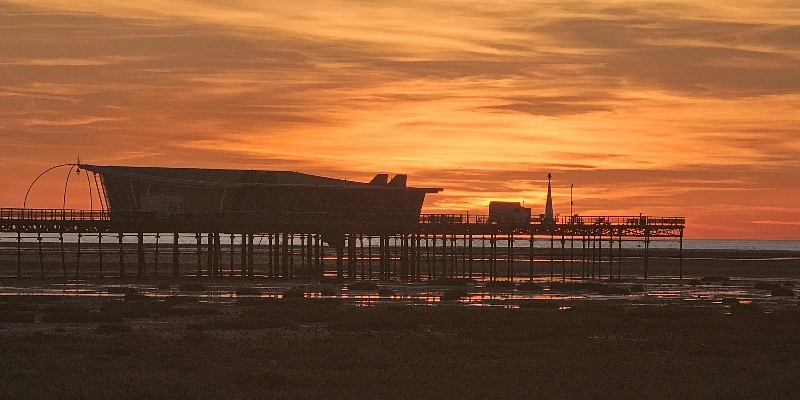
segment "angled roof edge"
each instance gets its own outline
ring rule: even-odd
[[[167,184],[184,187],[221,189],[251,187],[324,187],[332,189],[353,189],[390,190],[407,189],[429,193],[438,193],[444,188],[422,188],[372,184],[325,177],[292,171],[246,170],[160,167],[116,166],[101,166],[86,164],[79,164],[80,168],[97,173],[119,176],[138,181]],[[252,177],[260,179],[269,178],[276,182],[238,182],[239,179]],[[205,175],[206,179],[196,179],[197,175],[201,178]]]

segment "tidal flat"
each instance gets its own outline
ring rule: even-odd
[[[190,398],[349,398],[353,399],[418,398],[468,399],[473,398],[648,398],[652,399],[765,398],[797,398],[800,392],[800,311],[793,308],[768,312],[734,302],[727,311],[670,304],[635,307],[604,301],[581,301],[569,307],[542,306],[539,302],[518,308],[472,307],[457,303],[432,306],[384,305],[362,307],[327,298],[243,298],[235,302],[202,302],[188,294],[157,298],[130,292],[118,298],[91,296],[2,296],[0,304],[0,398],[131,398],[185,399]]]

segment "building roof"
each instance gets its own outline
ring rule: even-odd
[[[80,163],[79,167],[100,174],[119,177],[141,182],[155,183],[186,187],[223,189],[244,187],[295,186],[320,187],[348,189],[396,189],[401,188],[419,190],[429,193],[434,193],[444,190],[440,188],[406,188],[404,176],[398,175],[402,179],[393,179],[391,183],[386,182],[385,174],[380,174],[369,183],[364,183],[313,175],[292,171],[243,170],[191,168],[145,167],[121,166],[99,166]],[[402,186],[395,184],[401,182]]]

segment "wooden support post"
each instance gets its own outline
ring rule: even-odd
[[[317,234],[314,239],[315,241],[315,260],[316,274],[321,277],[324,276],[324,267],[322,251],[322,244],[321,235]]]
[[[456,243],[456,238],[454,234],[450,234],[450,277],[452,278],[458,275],[457,263],[458,259],[458,253]]]
[[[173,251],[172,274],[173,278],[179,278],[180,274],[179,243],[179,233],[175,232],[173,235]]]
[[[197,261],[196,272],[196,276],[198,277],[202,276],[202,237],[201,233],[196,233],[196,255]]]
[[[431,249],[431,256],[430,260],[432,260],[432,269],[430,269],[430,262],[429,265],[429,279],[436,279],[437,273],[436,269],[437,269],[436,263],[437,249],[436,243],[437,237],[435,232],[432,236]]]
[[[481,259],[481,280],[483,281],[485,280],[486,272],[486,256],[485,235],[481,235],[480,257]]]
[[[222,252],[221,235],[219,232],[215,232],[214,236],[215,258],[215,266],[216,276],[220,277],[223,276],[222,257]]]
[[[422,253],[421,240],[421,235],[416,233],[415,237],[416,242],[415,246],[416,250],[415,255],[415,280],[420,282],[421,278],[421,263],[422,259],[421,257]]]
[[[288,271],[287,276],[291,278],[295,276],[294,267],[294,263],[295,239],[295,235],[291,234],[289,237],[289,249],[288,253],[289,261],[289,267]]]
[[[565,238],[564,234],[562,234],[561,243],[561,255],[562,261],[561,259],[562,269],[562,283],[566,282],[566,267],[565,246]]]
[[[392,273],[394,266],[394,262],[392,254],[392,240],[395,238],[392,236],[387,236],[385,241],[386,245],[385,249],[386,253],[386,258],[387,262],[386,267],[387,267],[385,273],[386,273],[385,278],[387,281],[392,279]]]
[[[252,234],[248,234],[248,243],[247,266],[247,276],[252,277],[254,276],[254,259],[255,249],[254,234],[250,233]]]
[[[138,232],[137,237],[137,250],[138,260],[137,279],[143,279],[146,277],[145,264],[145,254],[144,247],[143,232]]]
[[[67,278],[66,262],[65,255],[64,243],[63,232],[59,232],[60,252],[64,280],[68,279]]]
[[[467,238],[468,242],[468,279],[471,280],[473,279],[473,262],[474,264],[473,255],[473,237],[472,233],[469,233]]]
[[[581,275],[582,279],[587,279],[588,275],[587,257],[586,246],[586,235],[583,235],[581,239],[582,248],[581,271]]]
[[[413,235],[403,235],[403,258],[405,258],[405,266],[401,265],[401,269],[403,274],[403,280],[407,282],[414,278],[414,244]]]
[[[461,238],[462,242],[460,254],[461,264],[462,269],[461,270],[461,278],[465,278],[469,276],[468,267],[468,256],[469,246],[467,242],[467,236],[462,234]]]
[[[602,250],[603,250],[602,243],[603,245],[602,236],[602,232],[600,232],[600,234],[597,238],[597,263],[598,279],[602,279],[602,269],[603,257]]]
[[[247,273],[247,255],[248,253],[247,236],[244,232],[241,235],[241,246],[240,244],[241,260],[240,266],[241,270],[241,277],[245,277]]]
[[[415,276],[416,261],[415,256],[416,249],[415,240],[415,234],[406,235],[407,264],[407,278],[409,281],[414,280]]]
[[[206,246],[207,252],[208,269],[207,273],[209,277],[214,277],[218,275],[219,265],[218,266],[217,247],[217,233],[210,233],[207,235],[208,241]]]
[[[427,233],[423,235],[424,245],[423,243],[424,248],[420,249],[424,252],[426,280],[430,280],[432,275],[432,266],[431,243],[431,236]]]
[[[118,234],[118,238],[119,250],[118,248],[119,256],[119,270],[120,278],[123,279],[125,278],[125,264],[124,253],[123,238],[124,234],[120,231]]]
[[[366,274],[366,263],[365,256],[366,258],[364,243],[364,238],[363,236],[359,236],[359,253],[361,272],[360,271],[361,281],[365,280]]]
[[[243,272],[242,276],[253,276],[253,264],[255,261],[255,244],[254,237],[252,233],[247,233],[247,243],[245,247],[247,248],[247,262],[245,266],[245,270]]]
[[[99,276],[103,278],[103,262],[102,237],[102,233],[98,231],[98,246],[99,268]]]
[[[442,242],[442,265],[443,269],[442,274],[442,278],[446,278],[449,276],[448,267],[449,255],[448,253],[447,234],[443,233],[441,238]]]
[[[645,232],[645,246],[644,253],[645,251],[644,262],[644,279],[646,280],[648,279],[648,275],[649,253],[649,231],[646,227]]]
[[[595,250],[595,243],[593,234],[587,237],[587,267],[588,269],[587,274],[591,279],[595,278],[594,262]]]
[[[391,241],[392,237],[387,235],[384,241],[385,262],[384,279],[385,281],[391,280],[392,257],[391,248]]]
[[[368,280],[372,280],[373,275],[372,256],[373,256],[372,249],[372,238],[371,236],[367,236],[367,272]]]
[[[81,253],[81,245],[82,233],[79,232],[77,235],[76,252],[76,261],[75,278],[77,279],[79,276],[80,263]]]
[[[268,232],[267,237],[267,276],[271,278],[274,277],[274,251],[273,234]]]
[[[400,280],[405,280],[406,267],[405,256],[405,235],[401,234],[400,236],[395,238],[396,251],[398,252],[399,271],[395,274],[395,278],[400,278]],[[399,240],[399,245],[397,244]]]
[[[300,260],[299,265],[301,270],[302,269],[303,269],[305,265],[306,261],[305,240],[305,235],[300,233],[299,238]]]
[[[344,259],[343,261],[344,255],[344,246],[340,244],[336,246],[336,271],[338,279],[344,279]]]
[[[534,272],[534,259],[535,255],[534,246],[534,235],[531,231],[529,239],[529,281],[533,282]]]
[[[277,278],[283,275],[284,266],[284,262],[285,252],[284,245],[288,245],[286,236],[280,233],[276,232],[274,233],[273,254],[272,252],[273,263],[273,277]]]
[[[234,276],[235,264],[235,234],[231,233],[230,235],[229,233],[230,239],[230,247],[229,276],[232,277]]]
[[[210,277],[214,276],[215,269],[214,244],[214,233],[208,233],[207,236],[206,250],[207,254],[206,253],[207,267],[207,276]]]
[[[393,272],[396,268],[393,258],[392,250],[394,246],[393,247],[392,242],[395,238],[390,235],[386,237],[386,249],[385,249],[387,256],[386,261],[387,259],[385,275],[386,274],[385,280],[391,280],[393,276]]]
[[[507,261],[507,277],[512,283],[514,279],[513,258],[514,260],[514,247],[513,234],[508,234]]]
[[[44,266],[43,254],[42,247],[42,241],[41,232],[37,232],[38,250],[39,262],[40,266],[41,276],[43,278],[45,277]]]
[[[458,248],[457,238],[454,234],[450,236],[451,242],[451,252],[452,268],[451,277],[464,277],[463,270],[463,263],[462,266],[462,273],[459,273],[458,267],[462,252]]]
[[[158,277],[159,255],[159,249],[160,235],[157,231],[155,234],[155,239],[154,260],[154,270],[153,277],[156,278]]]
[[[679,279],[683,281],[683,229],[680,229],[679,246]]]
[[[290,242],[288,233],[282,233],[281,250],[281,276],[287,279],[290,275],[289,273],[290,251]]]
[[[609,233],[609,250],[608,248],[609,254],[609,268],[610,278],[612,278],[613,280],[614,275],[613,271],[614,263],[614,233],[612,228]]]
[[[493,273],[494,267],[493,263],[494,253],[494,246],[493,235],[489,234],[489,242],[488,251],[486,255],[486,261],[488,268],[488,280],[493,282]]]
[[[613,243],[614,245],[613,229],[609,234],[609,279],[613,278]]]
[[[618,278],[622,279],[621,278],[622,256],[622,234],[623,234],[622,230],[619,231],[618,244]]]
[[[18,231],[17,234],[17,278],[21,278],[21,257],[22,259],[21,252],[21,232]]]
[[[494,281],[497,276],[497,264],[496,266],[497,258],[497,249],[496,236],[493,232],[490,236],[490,270],[489,274],[490,281]]]
[[[312,275],[313,267],[314,252],[313,245],[313,235],[309,233],[306,237],[306,263],[305,268],[307,273]]]
[[[571,236],[570,243],[571,243],[570,250],[570,281],[574,281],[574,256],[575,258],[574,249],[574,231]]]
[[[551,232],[551,236],[550,257],[550,281],[551,283],[554,279],[554,236]]]
[[[381,280],[384,281],[389,279],[389,269],[391,261],[389,258],[391,256],[389,252],[389,237],[387,236],[381,235]]]
[[[356,250],[356,238],[354,234],[347,234],[347,245],[348,249],[347,253],[348,261],[348,269],[347,276],[348,280],[355,280],[356,276],[356,257],[357,259]]]

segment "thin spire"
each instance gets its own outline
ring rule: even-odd
[[[554,217],[552,200],[551,187],[551,180],[552,176],[549,172],[547,176],[548,180],[547,195],[546,204],[544,216],[546,221],[551,222],[553,221]]]

